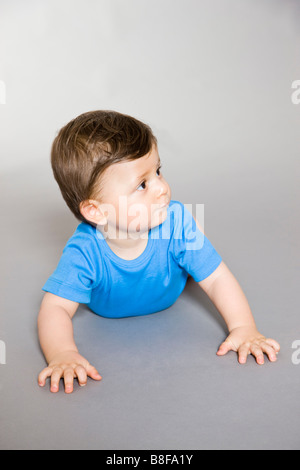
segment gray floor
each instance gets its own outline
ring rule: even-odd
[[[298,200],[294,175],[289,167],[285,176],[279,171],[270,175],[263,172],[255,175],[255,190],[252,194],[251,173],[229,185],[218,186],[219,191],[213,191],[202,182],[206,214],[206,232],[244,288],[261,332],[278,340],[282,348],[276,364],[267,363],[258,367],[251,356],[245,366],[239,365],[234,352],[220,358],[215,355],[218,346],[225,336],[224,325],[214,307],[196,284],[190,280],[183,294],[174,306],[163,312],[144,317],[113,320],[97,317],[82,305],[74,320],[75,334],[80,351],[98,368],[103,377],[102,383],[89,381],[85,388],[76,387],[72,395],[49,393],[49,386],[42,389],[37,386],[37,376],[45,363],[37,341],[36,318],[42,296],[41,287],[56,265],[64,244],[77,225],[63,203],[50,173],[48,163],[39,164],[5,176],[2,182],[1,207],[2,217],[1,234],[1,313],[0,338],[6,345],[6,365],[0,365],[0,449],[293,449],[300,449],[299,404],[300,366],[292,363],[292,342],[300,339],[299,302],[297,293],[299,281],[299,243]],[[198,201],[191,191],[192,185],[177,187],[173,196],[187,203]]]

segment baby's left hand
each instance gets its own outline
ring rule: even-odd
[[[232,350],[238,353],[238,357],[239,363],[244,364],[247,360],[247,356],[251,354],[256,358],[256,362],[261,365],[264,364],[264,352],[272,363],[277,360],[276,354],[280,351],[280,345],[274,339],[268,338],[268,339],[259,333],[255,327],[246,326],[244,327],[238,327],[233,329],[225,341],[220,346],[216,354],[221,356],[226,354],[231,350]]]

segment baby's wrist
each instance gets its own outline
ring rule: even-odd
[[[243,328],[244,332],[246,330],[259,332],[258,331],[255,323],[254,322],[252,323],[244,323],[240,324],[230,325],[230,327],[228,327],[229,333],[231,333],[236,330],[242,330]]]
[[[78,349],[76,348],[72,349],[68,348],[70,349],[64,349],[51,352],[52,353],[48,355],[47,354],[46,359],[49,365],[54,362],[59,361],[64,358],[69,357],[70,357],[74,354],[75,355],[79,354]]]

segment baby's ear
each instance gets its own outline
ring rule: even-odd
[[[106,225],[107,221],[107,217],[106,216],[101,210],[99,202],[98,202],[94,200],[87,200],[82,202],[81,201],[79,208],[80,208],[80,212],[84,218],[88,221],[93,223],[97,225]]]

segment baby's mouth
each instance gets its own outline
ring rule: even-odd
[[[167,200],[166,202],[162,204],[158,204],[158,208],[160,209],[168,207],[170,203],[170,200]]]

